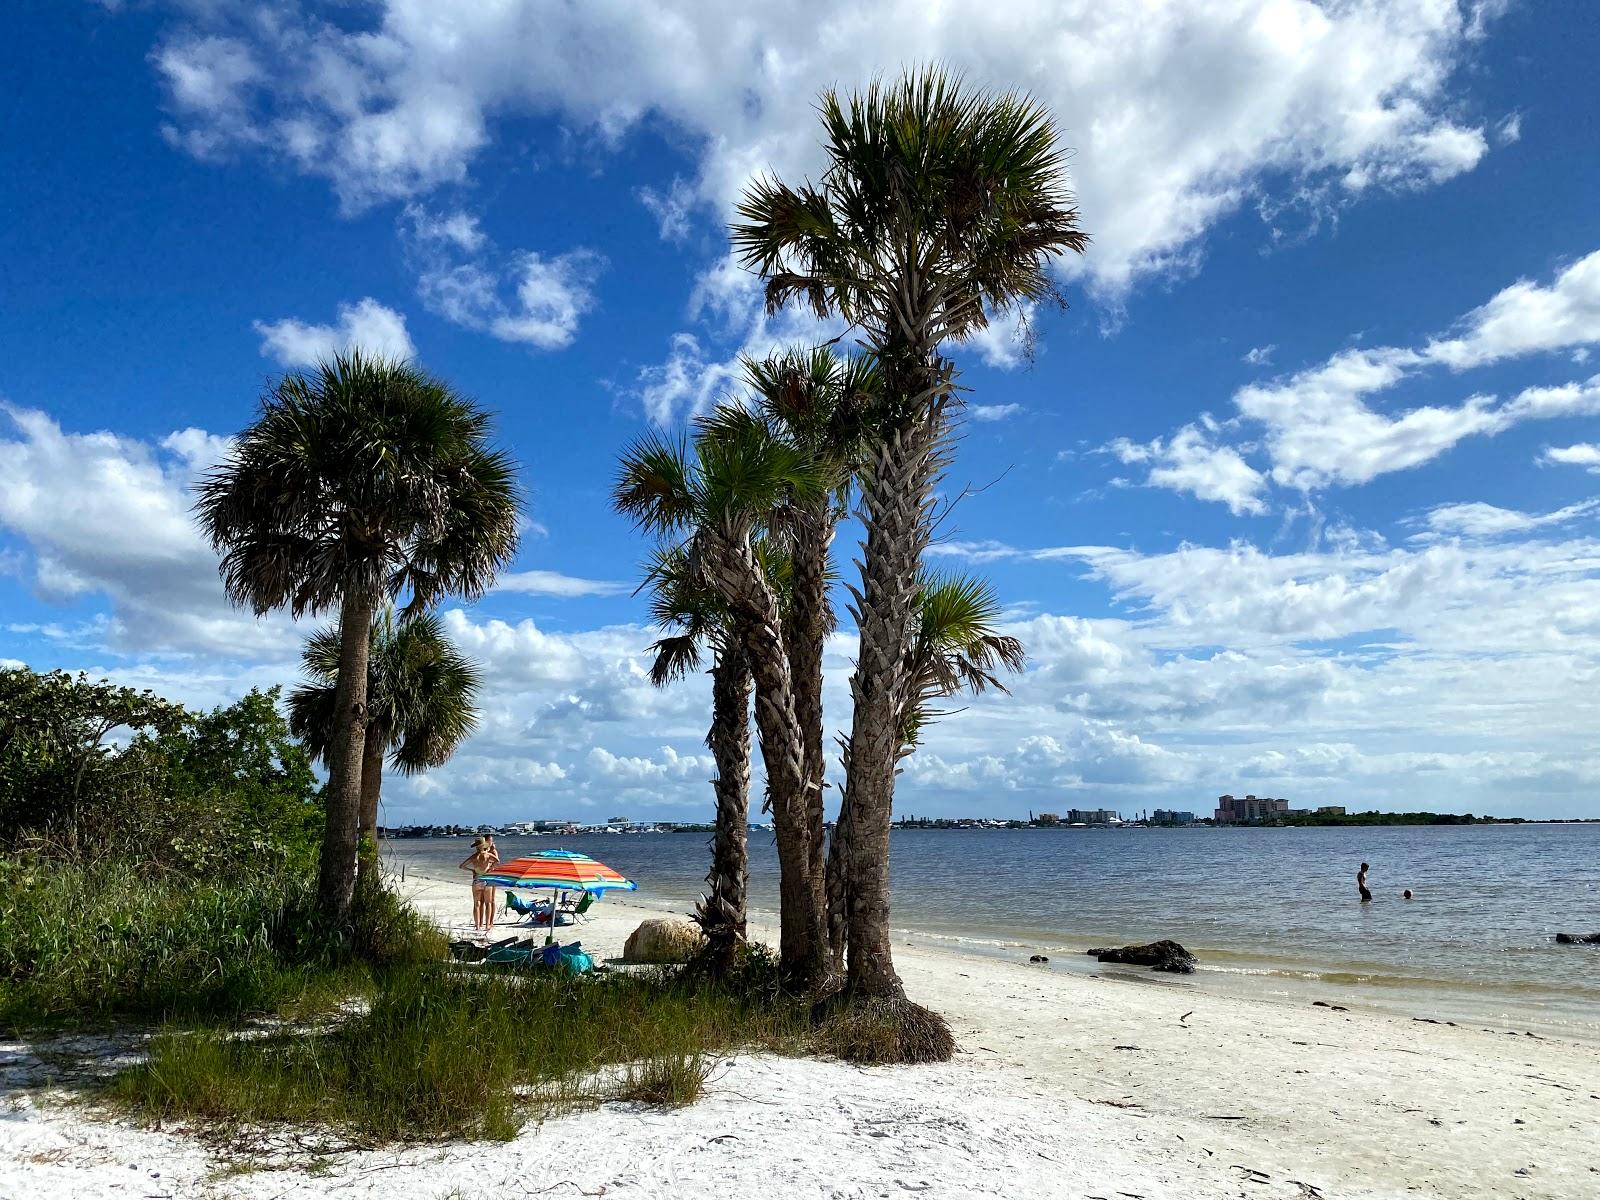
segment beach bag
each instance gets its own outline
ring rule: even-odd
[[[581,943],[576,942],[564,946],[552,944],[543,948],[543,961],[546,966],[559,967],[574,975],[581,974],[593,970],[593,959],[581,949]]]

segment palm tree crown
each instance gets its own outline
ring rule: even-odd
[[[443,765],[477,727],[476,699],[482,684],[482,671],[450,641],[437,614],[431,612],[399,619],[389,609],[373,624],[368,664],[367,737],[375,740],[395,768],[408,775]],[[310,637],[302,657],[310,683],[294,689],[289,698],[291,730],[305,742],[314,759],[327,763],[334,731],[335,699],[340,657],[339,631],[327,628]]]
[[[964,692],[975,695],[990,689],[1008,691],[998,674],[1002,671],[1021,672],[1027,656],[1020,640],[997,632],[1001,608],[992,584],[978,576],[925,572],[919,581],[916,624],[907,665],[907,694],[901,734],[907,754],[918,742],[922,729],[931,721],[946,714],[931,707],[932,701]]]
[[[830,89],[819,100],[827,165],[820,183],[793,187],[766,176],[749,185],[731,236],[743,264],[765,276],[769,310],[799,296],[819,317],[835,312],[863,329],[879,353],[898,344],[926,354],[944,340],[962,341],[985,326],[992,312],[1053,294],[1046,267],[1052,257],[1086,248],[1088,237],[1079,227],[1053,120],[1047,110],[1025,95],[972,90],[943,69],[932,67],[906,73],[893,84],[879,81],[846,99]]]
[[[222,553],[221,571],[229,596],[260,614],[285,605],[296,616],[335,607],[348,589],[376,598],[409,594],[411,609],[420,610],[444,595],[480,596],[517,544],[518,490],[510,457],[488,446],[490,416],[415,365],[352,352],[281,380],[264,399],[259,418],[238,438],[229,461],[206,476],[197,487],[196,511],[213,546]]]

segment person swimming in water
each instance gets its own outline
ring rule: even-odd
[[[1369,867],[1369,863],[1363,862],[1356,876],[1356,880],[1361,901],[1368,902],[1374,898],[1368,888],[1366,880]]]
[[[1402,893],[1402,898],[1408,900],[1412,900],[1414,897],[1413,893],[1411,889],[1405,889]]]

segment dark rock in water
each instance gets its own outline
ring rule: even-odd
[[[1033,964],[1040,964],[1047,963],[1050,961],[1048,957],[1043,955],[1035,954],[1030,956],[1028,961]]]
[[[1175,941],[1163,939],[1146,945],[1115,948],[1102,948],[1090,949],[1086,953],[1097,957],[1098,961],[1103,962],[1148,966],[1157,971],[1173,973],[1193,973],[1197,961],[1196,957]]]
[[[1560,944],[1581,945],[1600,945],[1600,932],[1586,934],[1559,933],[1555,935],[1555,941]]]

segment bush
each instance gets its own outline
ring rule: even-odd
[[[221,1019],[285,1006],[311,989],[325,992],[360,981],[369,970],[444,959],[445,938],[395,894],[373,882],[359,889],[351,930],[333,937],[320,927],[314,910],[314,880],[307,874],[202,881],[171,875],[145,880],[109,864],[88,866],[44,859],[36,854],[0,858],[0,1027],[7,1029],[90,1023],[115,1017]]]

